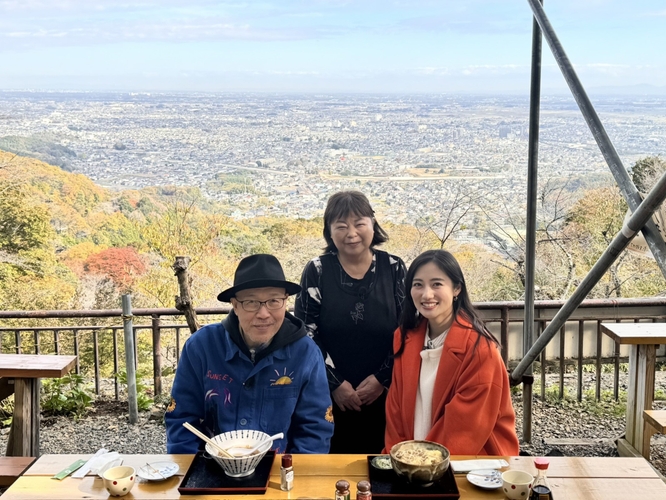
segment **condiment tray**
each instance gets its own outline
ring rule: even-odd
[[[423,498],[434,499],[456,499],[460,498],[460,494],[451,467],[448,468],[441,480],[436,482],[429,486],[424,487],[415,485],[408,483],[397,475],[392,469],[388,470],[381,470],[372,466],[371,462],[376,455],[367,456],[369,476],[373,500],[406,498],[419,499]]]
[[[249,476],[241,478],[233,478],[225,474],[219,465],[211,458],[206,458],[203,452],[198,452],[194,458],[178,489],[180,493],[184,495],[193,494],[197,495],[206,494],[220,495],[233,494],[262,494],[267,491],[271,469],[275,456],[275,451],[269,450],[260,462],[254,473]]]

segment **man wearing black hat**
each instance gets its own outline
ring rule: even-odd
[[[284,439],[274,441],[273,447],[280,452],[297,453],[328,453],[333,428],[332,409],[324,363],[320,350],[307,335],[302,322],[286,311],[286,298],[301,291],[299,285],[286,281],[281,265],[273,255],[259,254],[242,259],[236,271],[233,286],[218,295],[218,301],[231,302],[233,309],[222,323],[205,326],[190,337],[183,348],[172,391],[172,401],[165,415],[168,453],[195,453],[204,443],[181,425],[187,421],[209,436],[233,430],[260,430],[269,434],[284,433]]]

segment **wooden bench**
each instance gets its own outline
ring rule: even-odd
[[[32,464],[37,459],[34,457],[0,457],[0,487],[7,487],[14,483]]]
[[[644,410],[643,417],[646,425],[645,434],[646,443],[644,446],[644,457],[649,460],[650,454],[650,449],[649,445],[651,434],[658,433],[666,435],[666,410]]]

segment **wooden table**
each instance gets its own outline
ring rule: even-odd
[[[657,345],[666,343],[666,323],[601,323],[601,331],[609,336],[622,345],[626,344],[630,345],[629,365],[629,380],[627,394],[626,425],[625,438],[626,444],[645,457],[649,459],[651,431],[644,428],[643,410],[651,410],[654,396],[655,370],[656,351]],[[634,451],[626,446],[619,445],[620,454],[633,455]]]
[[[666,496],[666,485],[644,458],[575,457],[552,457],[548,478],[556,500],[624,500],[628,498],[639,498],[643,500],[664,500]],[[280,475],[279,471],[280,457],[276,457],[271,473],[269,486],[265,495],[229,495],[224,498],[255,500],[274,500],[306,498],[321,499],[333,499],[335,481],[345,478],[352,483],[354,496],[356,483],[368,476],[367,458],[363,455],[293,455],[293,463],[295,476],[294,487],[289,493],[279,490]],[[90,475],[82,479],[66,478],[60,482],[50,477],[80,458],[88,458],[92,455],[44,455],[2,495],[2,500],[64,500],[107,499],[108,495],[100,478]],[[179,474],[164,481],[136,484],[126,499],[166,500],[185,499],[216,499],[222,496],[179,495],[177,488],[192,460],[193,455],[123,455],[124,463],[138,468],[148,462],[170,460],[180,464]],[[501,490],[482,490],[468,483],[464,475],[457,475],[456,479],[462,500],[499,500],[505,497]],[[504,457],[510,464],[510,468],[536,473],[531,457]],[[475,457],[452,457],[458,459]]]
[[[11,433],[11,438],[7,445],[7,456],[26,456],[39,457],[40,399],[40,378],[59,378],[69,373],[76,363],[76,356],[42,355],[10,354],[0,354],[0,378],[14,378],[15,405]]]

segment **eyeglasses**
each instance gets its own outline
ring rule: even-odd
[[[258,312],[264,304],[268,310],[275,310],[279,309],[283,307],[287,298],[288,297],[282,298],[273,298],[265,301],[249,300],[241,301],[236,299],[237,302],[240,303],[243,309],[248,312]]]

